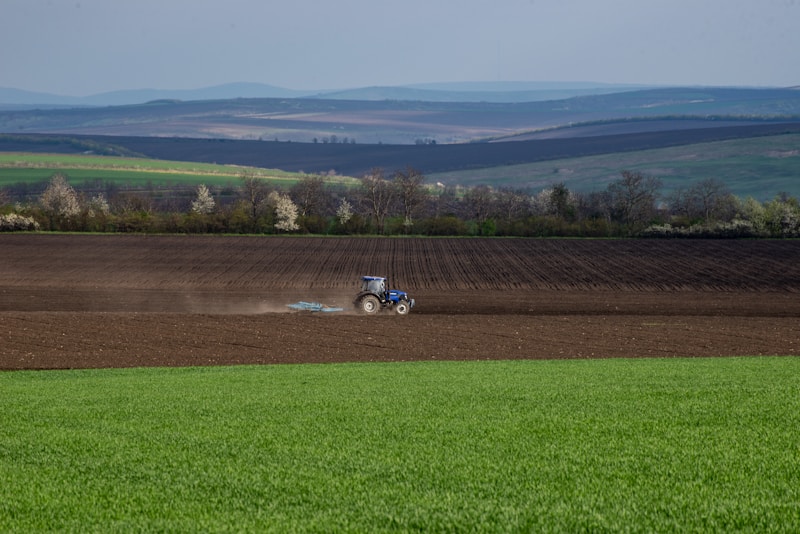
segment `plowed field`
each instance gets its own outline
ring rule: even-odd
[[[578,240],[307,238],[178,236],[0,235],[0,369],[23,369],[442,359],[646,357],[800,354],[800,241],[736,240]],[[322,314],[290,312],[285,304],[308,300],[349,308],[361,274],[389,275],[392,285],[409,292],[418,303],[409,316],[364,317],[354,313]]]

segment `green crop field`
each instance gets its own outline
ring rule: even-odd
[[[456,182],[466,185],[485,184],[510,187],[529,187],[535,191],[563,181],[573,191],[589,192],[603,190],[611,182],[619,179],[622,170],[636,171],[659,178],[663,184],[662,192],[666,194],[680,187],[687,188],[701,180],[713,178],[726,184],[733,194],[742,198],[751,196],[761,201],[770,200],[779,193],[784,192],[800,198],[800,134],[784,135],[695,144],[676,147],[618,153],[474,170],[432,174],[429,180],[449,183]]]
[[[20,183],[46,182],[56,172],[68,175],[71,185],[100,180],[135,187],[150,184],[158,186],[171,185],[196,185],[201,183],[219,186],[237,185],[243,173],[248,172],[273,184],[291,186],[305,175],[276,170],[224,165],[104,156],[19,153],[0,153],[0,187]],[[339,181],[347,181],[339,176]]]
[[[23,372],[0,373],[0,531],[390,531],[524,531],[547,532],[620,531],[718,531],[797,532],[800,528],[800,358],[755,358],[574,361],[452,362]]]

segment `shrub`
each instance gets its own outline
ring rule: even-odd
[[[448,216],[436,217],[424,220],[417,224],[417,230],[424,235],[447,236],[454,236],[465,235],[467,231],[466,223],[462,220],[449,214]]]
[[[15,213],[8,213],[10,214],[0,215],[0,232],[23,231],[38,231],[40,227],[39,223],[35,221],[32,217],[23,216]]]
[[[639,233],[639,237],[652,238],[735,238],[763,237],[762,233],[757,230],[752,222],[740,219],[735,219],[730,222],[719,222],[707,224],[696,224],[686,227],[673,226],[669,224],[655,224],[646,228]]]

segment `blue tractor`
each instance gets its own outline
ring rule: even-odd
[[[415,303],[414,299],[410,299],[406,292],[388,288],[387,278],[374,276],[363,276],[362,279],[361,289],[354,299],[354,304],[357,310],[368,315],[372,315],[376,314],[383,309],[391,310],[400,315],[407,315]]]

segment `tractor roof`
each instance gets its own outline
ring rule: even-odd
[[[366,281],[377,280],[385,280],[385,277],[373,276],[362,276],[362,280]]]

